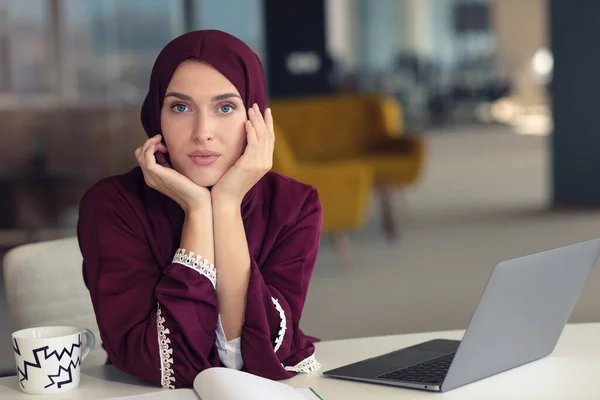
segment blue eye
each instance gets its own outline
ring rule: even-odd
[[[219,107],[219,111],[224,114],[228,114],[232,112],[233,111],[233,107],[230,105],[223,105]]]
[[[174,105],[170,108],[174,111],[178,113],[182,113],[187,111],[186,110],[189,108],[184,104],[179,103]]]

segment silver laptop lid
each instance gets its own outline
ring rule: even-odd
[[[443,392],[547,356],[553,351],[577,301],[588,276],[600,252],[600,238],[501,262],[497,265],[492,273],[442,386]]]

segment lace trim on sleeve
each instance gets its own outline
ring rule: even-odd
[[[173,351],[170,345],[171,342],[167,335],[171,334],[170,333],[169,329],[164,326],[165,319],[162,315],[161,307],[157,303],[157,320],[158,338],[160,355],[161,375],[161,384],[164,389],[176,389],[172,382],[175,382],[175,377],[173,377],[174,371],[172,368],[173,360],[172,355]]]
[[[276,298],[272,297],[272,300],[276,309],[279,313],[280,319],[280,328],[277,336],[275,340],[274,351],[276,353],[282,344],[285,334],[287,327],[287,323],[285,313],[282,307],[279,302]]]
[[[307,373],[319,370],[321,368],[321,364],[318,362],[313,354],[299,363],[293,366],[284,366],[286,371],[302,373]]]
[[[178,263],[194,270],[208,278],[212,283],[214,288],[216,288],[216,270],[214,264],[210,263],[208,259],[205,258],[200,255],[190,251],[189,254],[186,254],[187,250],[184,248],[179,248],[176,252],[173,259],[172,263]]]

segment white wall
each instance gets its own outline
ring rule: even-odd
[[[414,52],[420,56],[432,57],[434,52],[433,21],[433,14],[436,8],[446,2],[439,2],[433,5],[432,0],[397,0],[397,22],[400,39],[403,49]],[[445,25],[439,28],[445,28]]]
[[[326,36],[326,42],[327,50],[332,57],[340,61],[345,68],[353,69],[357,65],[359,58],[359,50],[358,39],[359,35],[358,28],[358,0],[325,0]]]

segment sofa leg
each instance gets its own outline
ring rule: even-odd
[[[393,191],[391,187],[380,187],[379,189],[381,204],[382,227],[385,235],[388,240],[396,240],[399,236],[399,219],[398,210],[394,202]]]
[[[349,269],[352,267],[351,256],[351,249],[349,235],[343,232],[334,232],[331,236],[334,248],[339,258],[341,266],[345,269]]]

